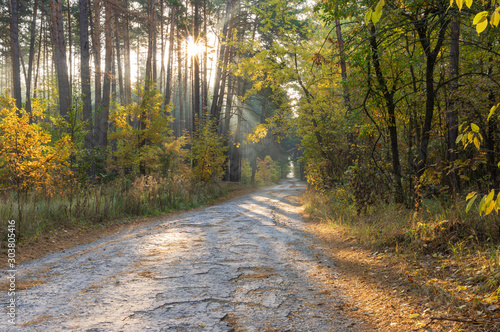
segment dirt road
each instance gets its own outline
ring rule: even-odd
[[[3,306],[0,331],[285,331],[362,331],[362,323],[343,316],[341,293],[335,289],[335,263],[328,260],[314,242],[304,231],[305,223],[300,216],[297,196],[305,189],[304,184],[295,180],[287,180],[279,185],[237,198],[218,205],[179,215],[171,219],[127,229],[116,235],[57,253],[50,254],[41,259],[25,262],[18,266],[17,283],[34,286],[17,292],[17,325],[6,324],[5,304],[8,299],[6,292],[0,292],[0,301]],[[2,271],[2,281],[7,275]]]

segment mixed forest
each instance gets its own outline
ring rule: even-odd
[[[29,238],[68,221],[97,222],[130,215],[153,214],[194,205],[221,194],[230,182],[273,183],[293,172],[308,181],[313,212],[329,220],[356,220],[375,243],[393,246],[405,245],[424,254],[437,249],[453,253],[460,243],[484,250],[488,276],[484,276],[485,290],[496,296],[500,282],[499,262],[500,224],[498,219],[500,179],[500,120],[497,109],[500,99],[499,3],[495,1],[445,0],[387,1],[180,0],[2,0],[0,27],[0,218],[17,218]]]

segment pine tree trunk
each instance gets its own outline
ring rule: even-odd
[[[20,68],[20,53],[19,36],[18,19],[19,21],[18,12],[19,6],[17,0],[10,0],[11,20],[10,24],[11,52],[12,66],[13,88],[13,96],[16,100],[16,107],[20,110],[22,107],[21,87]]]
[[[40,20],[40,30],[39,41],[37,58],[37,62],[33,87],[33,97],[36,98],[37,96],[38,79],[40,70],[40,61],[42,50],[42,38],[44,31],[44,24],[43,15],[41,15]]]
[[[227,52],[225,43],[227,42],[228,32],[228,27],[231,16],[232,0],[227,0],[226,7],[226,17],[224,21],[223,29],[222,34],[222,41],[220,47],[218,61],[215,78],[214,90],[211,108],[210,113],[211,118],[215,119],[218,121],[220,117],[220,105],[222,105],[222,100],[224,93],[224,79],[223,70],[224,66],[220,63],[221,61],[225,64],[227,63],[226,56]]]
[[[164,106],[168,105],[171,101],[172,85],[172,81],[173,51],[174,37],[175,21],[176,7],[172,4],[170,29],[169,44],[168,57],[166,78],[164,98]],[[179,80],[181,79],[179,76]],[[179,72],[180,74],[180,67]]]
[[[185,91],[185,87],[183,84],[182,66],[181,47],[181,42],[180,44],[181,36],[180,31],[181,30],[177,29],[177,39],[178,41],[177,46],[178,78],[178,101],[179,114],[178,118],[179,134],[182,133],[182,129],[186,129],[186,125],[184,121],[184,112],[183,93],[184,89]]]
[[[33,67],[33,63],[36,33],[36,21],[38,5],[38,0],[35,0],[33,11],[33,18],[31,23],[30,32],[30,47],[29,51],[28,70],[26,81],[26,107],[25,105],[26,110],[30,115],[30,122],[31,120],[31,86]]]
[[[90,53],[89,46],[88,19],[89,15],[88,0],[79,0],[79,10],[80,32],[80,44],[81,56],[80,67],[83,107],[83,120],[85,123],[85,128],[87,132],[84,139],[84,145],[86,149],[91,149],[93,146],[93,141],[92,106],[90,72]]]
[[[200,116],[201,111],[200,96],[200,69],[199,58],[198,54],[194,54],[193,59],[193,87],[193,100],[192,121],[193,131],[195,127],[195,123]],[[196,45],[199,41],[199,25],[200,27],[199,18],[199,0],[194,0],[194,32],[193,41]]]
[[[72,90],[73,74],[72,69],[73,71],[72,64],[72,43],[71,22],[70,0],[67,0],[67,19],[68,39],[68,46],[69,74],[69,87],[70,95],[72,94]]]
[[[124,16],[123,28],[124,38],[124,95],[125,99],[124,100],[124,104],[127,105],[131,103],[131,91],[132,93],[131,84],[131,67],[130,48],[129,25],[129,18],[127,13]],[[128,9],[128,0],[125,0],[125,8]]]
[[[115,38],[116,44],[115,48],[116,54],[116,63],[118,74],[118,83],[119,91],[120,103],[124,103],[124,96],[123,75],[121,55],[121,50],[120,35],[119,30],[120,32],[120,26],[118,23],[118,18],[115,18]]]
[[[105,2],[105,66],[103,86],[102,93],[103,91],[102,100],[102,106],[96,115],[95,135],[97,139],[97,145],[103,150],[105,150],[107,145],[107,140],[109,121],[109,114],[111,87],[112,64],[113,48],[113,11],[110,4]]]
[[[94,18],[90,14],[90,23],[92,35],[92,42],[94,54],[93,53],[94,61],[94,65],[95,77],[94,81],[95,89],[95,106],[96,114],[99,113],[102,106],[101,97],[102,99],[101,82],[101,62],[100,25],[100,0],[94,0]],[[96,142],[96,145],[99,145],[99,142]]]
[[[160,35],[161,49],[160,54],[161,52],[160,58],[161,56],[160,66],[159,87],[159,91],[162,92],[163,90],[164,82],[163,82],[165,74],[165,65],[164,61],[165,53],[165,47],[164,40],[165,42],[164,33],[164,1],[160,0]]]
[[[64,119],[68,120],[68,113],[71,102],[70,86],[68,78],[68,70],[66,58],[66,52],[63,26],[62,3],[58,0],[50,0],[50,4],[52,23],[52,32],[55,62],[58,80],[59,96],[59,104],[60,114]]]

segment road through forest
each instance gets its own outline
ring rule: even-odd
[[[18,280],[36,286],[17,292],[17,322],[15,326],[7,325],[4,311],[0,331],[277,331],[361,331],[363,324],[348,317],[339,309],[342,305],[342,296],[335,284],[335,264],[321,253],[321,248],[305,230],[306,224],[300,215],[298,196],[306,188],[304,183],[290,179],[279,184],[217,205],[180,214],[168,219],[144,225],[126,228],[118,234],[60,252],[50,254],[40,259],[24,262],[18,266]],[[8,298],[5,291],[0,293],[0,303],[5,304]]]

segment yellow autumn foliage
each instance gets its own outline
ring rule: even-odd
[[[56,187],[56,183],[71,174],[70,165],[70,156],[73,150],[73,145],[69,135],[64,135],[57,142],[52,142],[52,136],[38,124],[30,123],[28,113],[23,109],[16,109],[15,100],[7,96],[1,96],[0,101],[0,184],[4,187],[15,189],[18,193],[33,190],[42,190],[49,194],[53,194]],[[40,103],[34,100],[32,113],[33,117],[42,117],[42,107]]]

